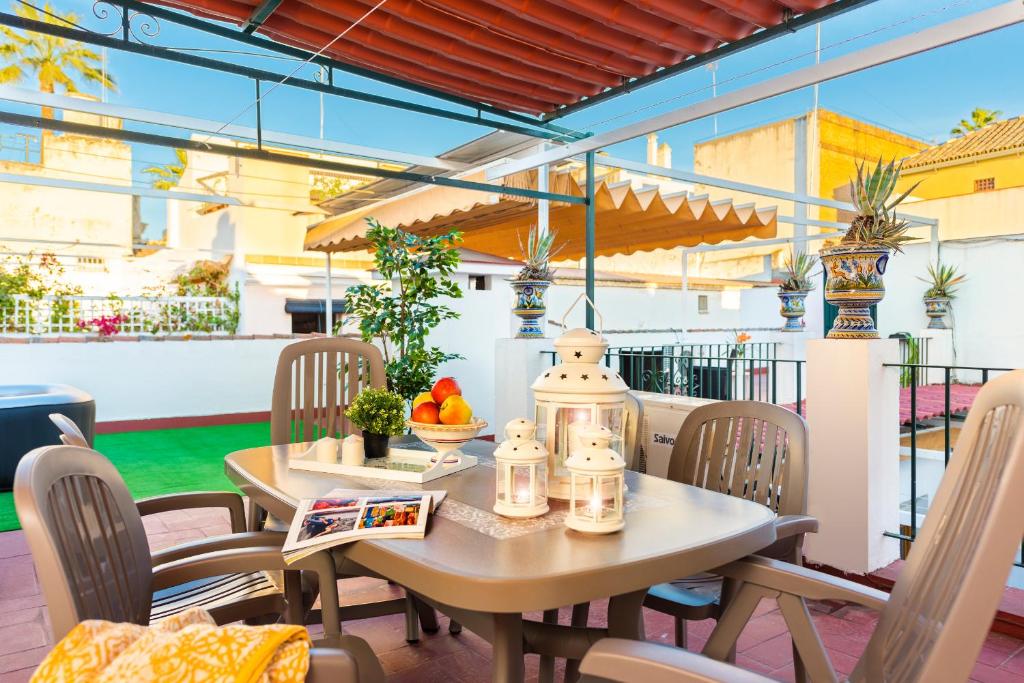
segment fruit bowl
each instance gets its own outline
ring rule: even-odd
[[[455,425],[422,423],[409,420],[405,423],[420,440],[432,447],[443,456],[455,451],[461,446],[476,437],[481,430],[487,426],[487,422],[481,419],[475,419],[469,423]]]

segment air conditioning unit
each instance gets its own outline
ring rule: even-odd
[[[645,392],[631,392],[642,403],[640,470],[648,474],[663,478],[667,476],[669,461],[676,437],[682,424],[691,411],[700,406],[715,402],[709,399]]]

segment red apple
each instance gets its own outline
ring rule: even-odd
[[[461,390],[456,380],[452,377],[444,377],[436,381],[431,390],[431,394],[434,402],[440,407],[448,397],[454,395],[461,395]]]
[[[436,424],[440,423],[439,414],[439,408],[437,404],[432,402],[427,401],[419,404],[412,410],[411,417],[411,421],[416,422],[430,424]]]

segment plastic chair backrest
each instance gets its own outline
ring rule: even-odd
[[[379,388],[387,385],[383,358],[380,351],[373,345],[341,337],[325,337],[300,341],[287,345],[280,354],[274,381],[271,415],[271,440],[274,445],[314,441],[325,436],[343,437],[353,432],[354,428],[344,412],[363,388]]]
[[[885,681],[892,683],[968,680],[987,635],[1024,532],[1024,370],[1016,370],[988,382],[976,396],[933,501],[863,656],[851,675],[851,681]]]
[[[807,500],[807,454],[808,432],[806,422],[796,413],[776,405],[753,401],[721,401],[697,407],[684,420],[675,442],[670,460],[667,479],[759,502],[781,515],[806,513]]]
[[[14,497],[18,517],[25,533],[48,607],[55,640],[59,640],[75,625],[86,618],[148,624],[152,597],[152,559],[141,518],[129,492],[116,468],[99,452],[79,446],[58,445],[38,448],[27,454],[20,462],[15,474]]]

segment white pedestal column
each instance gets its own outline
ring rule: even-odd
[[[889,564],[899,557],[898,541],[883,536],[884,531],[899,531],[899,390],[897,369],[883,367],[883,363],[898,363],[898,340],[821,340],[807,341],[807,416],[810,433],[809,482],[809,513],[820,520],[820,532],[806,536],[805,553],[810,561],[852,573],[865,574]]]
[[[515,418],[524,417],[534,420],[534,403],[531,385],[544,369],[552,365],[552,355],[543,352],[554,350],[553,340],[547,338],[529,339],[506,338],[495,340],[495,397],[493,430],[498,439],[502,438],[504,426],[507,422]]]

